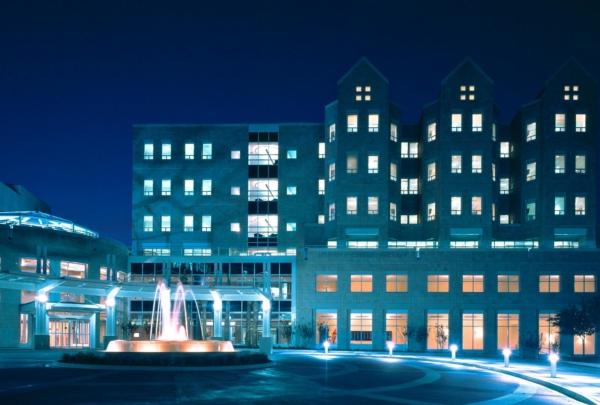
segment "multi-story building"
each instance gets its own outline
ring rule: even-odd
[[[287,344],[293,336],[297,344],[329,341],[339,348],[383,349],[387,340],[407,349],[442,349],[455,342],[464,350],[490,353],[505,347],[547,350],[553,347],[569,354],[598,354],[598,344],[592,335],[581,341],[560,333],[549,320],[563,306],[597,294],[600,258],[596,245],[597,87],[593,79],[574,60],[567,63],[548,80],[536,100],[523,106],[510,124],[499,122],[492,81],[473,61],[466,60],[443,79],[438,99],[425,106],[419,123],[402,123],[400,111],[390,100],[388,80],[364,58],[338,81],[336,99],[325,107],[324,123],[202,125],[136,125],[134,129],[133,223],[132,280],[155,282],[158,277],[209,286],[258,286],[271,298],[271,328],[277,344]],[[254,344],[262,316],[254,303],[229,302],[224,310],[224,336],[238,343]],[[148,318],[148,302],[131,301],[132,320]],[[202,311],[212,311],[209,302]]]

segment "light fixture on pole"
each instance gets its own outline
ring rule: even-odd
[[[456,360],[456,353],[458,349],[458,346],[456,344],[452,344],[451,346],[450,344],[451,358],[452,360]]]
[[[392,341],[387,341],[386,344],[389,354],[390,358],[393,354],[393,351],[395,347],[395,343]]]
[[[323,342],[323,347],[326,355],[327,353],[328,355],[328,351],[330,346],[330,342],[327,340]]]
[[[559,360],[559,355],[556,353],[550,353],[548,357],[549,360],[551,365],[551,376],[552,378],[556,378],[557,370],[557,363]]]
[[[508,368],[509,366],[510,357],[512,353],[512,350],[509,348],[507,347],[503,349],[502,353],[504,357],[504,367]]]

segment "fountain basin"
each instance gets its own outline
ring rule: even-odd
[[[186,353],[231,352],[235,352],[231,341],[209,340],[140,340],[136,341],[120,340],[113,340],[107,345],[106,352],[155,353]]]

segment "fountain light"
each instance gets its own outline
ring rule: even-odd
[[[507,347],[502,350],[502,353],[504,357],[504,367],[508,368],[509,366],[509,362],[512,351],[509,347]]]
[[[393,354],[393,351],[395,347],[395,343],[392,341],[388,341],[387,340],[386,345],[388,349],[389,354],[390,358]]]
[[[451,358],[452,360],[456,360],[456,353],[458,349],[458,346],[456,344],[452,344],[451,346],[450,344]]]
[[[549,354],[548,359],[550,361],[551,367],[551,376],[552,378],[556,378],[557,370],[557,364],[559,360],[560,359],[558,354],[553,352]]]
[[[327,340],[323,342],[323,347],[326,355],[327,354],[328,354],[329,349],[330,345],[330,342]]]

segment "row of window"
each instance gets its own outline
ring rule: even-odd
[[[161,160],[171,160],[172,156],[172,147],[171,143],[162,143],[160,156]],[[147,142],[144,145],[144,149],[143,154],[144,160],[153,160],[155,155],[154,144]],[[195,157],[195,143],[186,143],[184,146],[184,159],[189,160],[193,160]],[[203,143],[201,151],[201,159],[206,160],[212,159],[212,143]],[[232,159],[234,158],[233,151],[232,153]]]
[[[350,293],[373,293],[373,274],[356,274],[350,276]],[[516,274],[498,274],[497,279],[497,293],[520,293],[520,276]],[[408,292],[408,274],[386,274],[385,279],[385,291],[391,293],[403,293]],[[448,293],[450,289],[449,274],[429,274],[427,278],[427,293]],[[596,293],[596,279],[594,274],[573,275],[573,291],[577,293]],[[484,293],[484,275],[478,274],[463,274],[462,279],[462,293]],[[338,276],[334,274],[318,274],[316,278],[316,292],[323,293],[332,293],[338,291]],[[539,276],[539,293],[560,293],[560,275],[546,274]]]
[[[270,235],[277,234],[278,224],[278,215],[248,215],[248,237],[266,234]],[[212,232],[212,216],[208,215],[199,216],[200,224],[196,223],[195,215],[183,215],[182,232],[193,232],[197,230],[199,225],[202,232]],[[157,218],[160,223],[160,232],[172,232],[172,219],[170,215],[162,215]],[[155,218],[151,215],[145,215],[143,218],[143,232],[154,232],[154,226]],[[240,222],[230,222],[230,232],[241,233],[242,227]],[[286,232],[295,232],[297,229],[297,222],[285,222]],[[320,215],[318,219],[319,223],[324,223],[324,216]]]

